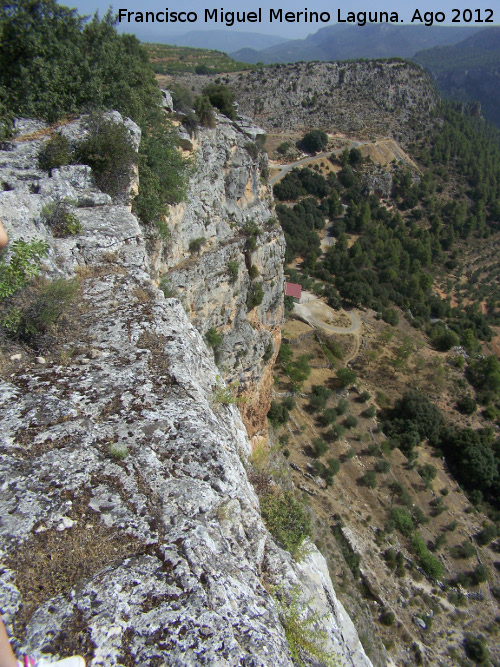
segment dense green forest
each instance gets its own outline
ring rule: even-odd
[[[287,240],[287,262],[299,255],[305,258],[304,285],[314,279],[335,287],[342,298],[354,305],[361,305],[383,310],[393,304],[400,307],[416,327],[428,326],[431,318],[440,318],[470,351],[477,349],[477,341],[490,340],[491,332],[488,323],[497,323],[500,294],[491,294],[487,315],[483,314],[473,305],[455,308],[432,291],[437,271],[432,267],[446,265],[450,270],[456,263],[456,243],[470,237],[487,239],[500,224],[500,132],[467,116],[449,104],[439,109],[433,133],[412,148],[424,167],[421,175],[396,167],[393,180],[392,208],[383,203],[378,196],[364,194],[363,173],[365,168],[355,150],[342,158],[344,165],[336,177],[331,172],[327,179],[309,169],[293,170],[274,188],[277,199],[298,201],[293,208],[278,204],[276,209]],[[319,262],[319,238],[316,232],[325,226],[327,217],[332,220],[331,231],[337,240]],[[459,196],[446,197],[446,187],[452,177]],[[431,335],[437,341],[444,332],[443,323],[432,326]],[[342,210],[341,201],[347,206],[345,216],[337,217]]]

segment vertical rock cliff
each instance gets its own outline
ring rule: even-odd
[[[84,165],[56,168],[50,177],[37,169],[36,154],[47,137],[43,124],[20,124],[20,138],[0,154],[0,180],[8,185],[0,194],[0,216],[11,238],[45,239],[49,245],[46,275],[79,278],[79,296],[74,319],[68,318],[64,340],[46,351],[46,358],[36,363],[28,350],[2,356],[0,382],[0,607],[19,648],[38,656],[81,652],[92,666],[134,665],[287,666],[293,666],[287,635],[290,611],[280,610],[273,595],[287,594],[299,600],[301,620],[317,612],[312,628],[323,633],[323,650],[346,666],[371,666],[348,616],[337,599],[324,560],[313,544],[299,563],[277,546],[261,521],[258,499],[245,474],[250,442],[238,410],[224,400],[213,355],[177,299],[167,298],[155,285],[143,231],[127,206],[115,203],[94,187],[90,169]],[[206,217],[216,200],[206,188],[207,209],[194,198],[177,212],[170,249],[156,253],[154,274],[166,271],[202,332],[209,325],[228,329],[221,352],[232,366],[228,372],[258,386],[258,358],[268,340],[277,335],[281,314],[280,259],[284,245],[277,229],[266,229],[267,210],[254,193],[262,192],[257,173],[240,151],[242,137],[228,151],[219,144],[221,172],[213,165],[213,180],[222,183],[235,218]],[[262,230],[255,250],[249,247],[251,263],[258,265],[263,286],[263,304],[246,314],[241,295],[249,289],[250,280],[243,268],[247,239],[237,232],[251,216]],[[62,197],[69,199],[82,231],[68,238],[55,239],[40,215],[45,205]],[[200,287],[180,263],[190,239],[203,235],[208,241],[199,258],[184,258],[201,277]],[[217,275],[232,257],[239,261],[238,277],[228,298],[226,273]],[[247,336],[254,348],[252,363],[230,353]],[[234,138],[244,132],[223,122],[217,131]],[[235,161],[237,187],[229,198],[231,159]],[[78,126],[70,124],[62,131],[78,136]],[[207,315],[197,322],[197,303]],[[242,319],[241,331],[229,325]],[[137,127],[127,125],[138,141]],[[196,209],[201,215],[193,230]]]
[[[186,201],[170,209],[168,222],[171,235],[168,241],[156,244],[151,253],[152,265],[156,273],[181,300],[193,325],[203,334],[215,327],[223,338],[215,353],[217,365],[228,382],[238,382],[238,391],[242,399],[241,412],[250,437],[257,438],[266,434],[266,416],[270,401],[271,370],[280,342],[280,330],[283,318],[283,265],[285,245],[283,234],[271,211],[271,192],[266,182],[267,156],[258,149],[266,133],[242,116],[234,122],[219,114],[215,129],[200,128],[195,140],[195,166]],[[261,302],[253,306],[249,295],[255,290],[263,292]],[[192,250],[192,243],[202,239],[199,249]]]

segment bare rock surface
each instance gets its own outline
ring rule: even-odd
[[[253,119],[269,132],[302,132],[312,128],[320,128],[330,132],[341,132],[367,138],[371,135],[390,136],[405,141],[414,137],[415,132],[425,131],[430,113],[438,101],[438,95],[427,72],[415,64],[396,59],[351,62],[307,62],[275,65],[243,73],[234,73],[209,77],[191,74],[179,75],[173,77],[187,87],[200,92],[208,80],[220,79],[234,90],[240,111]]]
[[[313,545],[299,564],[275,544],[262,522],[257,496],[247,478],[245,466],[250,450],[249,438],[237,408],[220,399],[221,380],[211,352],[177,299],[166,298],[153,282],[143,229],[127,207],[100,200],[86,169],[61,169],[52,178],[36,172],[34,157],[42,139],[18,141],[8,155],[0,154],[3,173],[8,173],[14,189],[0,193],[0,216],[12,239],[44,238],[51,246],[46,266],[49,275],[79,276],[82,305],[80,326],[67,332],[67,346],[73,352],[64,362],[48,354],[45,365],[20,363],[0,384],[0,605],[19,648],[37,657],[76,652],[84,654],[91,666],[142,665],[292,666],[291,655],[271,587],[298,593],[305,613],[319,611],[317,626],[326,632],[326,650],[339,655],[343,665],[370,666],[353,626],[336,598],[323,558]],[[50,181],[57,192],[73,188],[83,197],[97,194],[92,206],[73,209],[83,228],[79,235],[56,240],[40,219],[41,206],[53,197]]]
[[[152,266],[159,280],[165,280],[173,293],[179,296],[193,325],[203,334],[214,327],[222,337],[222,342],[216,351],[216,361],[222,375],[229,383],[237,383],[240,396],[246,401],[243,413],[250,436],[255,439],[264,436],[267,429],[266,415],[270,404],[270,383],[262,380],[269,375],[280,344],[280,331],[283,320],[283,266],[285,247],[284,236],[271,211],[271,192],[263,175],[267,166],[267,155],[259,151],[257,143],[266,134],[246,117],[240,116],[234,122],[219,114],[215,129],[201,129],[196,137],[197,144],[195,170],[190,182],[186,201],[170,209],[168,223],[171,237],[150,250]],[[249,291],[258,285],[262,290],[262,302],[252,309],[248,304]],[[195,252],[190,251],[190,243],[203,238],[202,248]],[[231,264],[238,268],[233,276],[230,270]],[[257,275],[251,278],[251,267],[257,270]],[[248,242],[251,235],[256,244]]]

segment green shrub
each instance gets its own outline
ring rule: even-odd
[[[293,408],[288,408],[286,404],[282,402],[281,405],[279,402],[272,400],[267,416],[272,425],[276,428],[284,424],[288,421],[289,417],[289,410]]]
[[[472,557],[476,555],[476,549],[473,544],[469,540],[465,540],[462,544],[450,548],[450,553],[453,558],[460,559],[467,559]]]
[[[263,288],[261,283],[252,283],[249,288],[247,298],[247,309],[251,310],[262,303],[264,297],[264,293]]]
[[[345,428],[340,424],[334,424],[330,430],[325,434],[325,439],[329,442],[333,442],[342,437],[345,432]]]
[[[111,457],[116,460],[121,460],[125,459],[128,455],[128,449],[126,444],[118,443],[112,443],[109,447],[109,453]]]
[[[344,424],[347,429],[354,428],[357,426],[358,422],[356,418],[352,415],[348,415],[344,421]]]
[[[374,418],[376,414],[376,409],[374,405],[370,406],[365,410],[363,412],[363,416],[367,418]]]
[[[263,363],[267,363],[272,357],[274,353],[274,349],[273,342],[269,341],[264,350],[264,352],[262,358]]]
[[[477,541],[481,546],[485,546],[489,544],[494,539],[499,535],[497,527],[493,524],[489,524],[475,536]]]
[[[66,202],[49,203],[43,207],[41,212],[41,216],[44,221],[50,228],[55,238],[63,238],[76,235],[81,231],[82,227],[77,217],[69,211],[69,206]]]
[[[380,620],[382,624],[388,627],[392,626],[394,624],[395,620],[395,616],[393,612],[389,611],[384,611],[380,616]]]
[[[60,133],[57,133],[46,142],[39,151],[38,158],[38,164],[39,168],[50,173],[52,169],[71,164],[74,162],[74,155],[67,138]]]
[[[229,275],[229,283],[234,284],[238,278],[239,270],[239,263],[235,260],[229,260],[226,267],[226,270]]]
[[[399,507],[396,507],[391,510],[390,515],[390,519],[394,524],[395,527],[404,535],[408,537],[412,534],[415,528],[413,519],[409,512],[403,508]]]
[[[244,147],[252,158],[254,160],[258,159],[259,151],[258,147],[255,143],[251,142],[247,142]]]
[[[284,405],[290,412],[295,406],[295,402],[292,396],[285,396],[282,400],[282,405]]]
[[[358,402],[364,403],[368,401],[371,397],[371,396],[368,391],[363,391],[359,396],[358,400],[360,401]]]
[[[170,86],[170,90],[172,97],[173,107],[175,111],[185,114],[192,110],[195,103],[193,95],[190,89],[183,86],[176,82]]]
[[[96,184],[100,189],[114,197],[125,190],[129,184],[133,165],[137,162],[137,154],[134,149],[128,130],[124,125],[107,119],[101,114],[92,114],[87,121],[88,136],[77,147],[77,158],[84,164],[89,165],[92,169]]]
[[[167,212],[167,208],[160,196],[160,185],[158,176],[146,163],[146,159],[144,155],[140,155],[139,160],[139,171],[140,185],[139,192],[133,202],[133,211],[144,224],[151,224],[156,226],[162,238],[168,238],[169,232],[165,219]]]
[[[285,311],[286,313],[290,313],[294,308],[294,302],[295,304],[293,297],[289,296],[285,296],[284,299],[284,305]]]
[[[215,349],[221,345],[223,340],[222,335],[218,333],[217,329],[215,327],[211,327],[205,334],[205,337],[209,346]]]
[[[446,330],[437,337],[434,342],[437,350],[442,351],[447,351],[456,346],[460,345],[460,340],[458,336],[455,332],[450,330]]]
[[[250,269],[248,270],[249,278],[253,280],[259,276],[260,274],[259,270],[256,265],[251,265]]]
[[[283,142],[277,147],[275,152],[280,155],[285,156],[289,151],[292,146],[291,142],[286,141],[284,142]]]
[[[372,489],[375,489],[377,485],[377,481],[376,476],[374,471],[368,471],[360,478],[359,483],[362,485]]]
[[[420,476],[428,488],[431,484],[431,483],[435,478],[437,474],[437,468],[431,464],[426,464],[423,466],[418,466],[417,470]]]
[[[323,350],[328,359],[333,363],[337,360],[342,360],[343,356],[342,348],[338,342],[330,339],[327,339],[324,344]]]
[[[411,543],[412,549],[415,554],[416,555],[420,565],[424,571],[428,576],[438,580],[442,579],[444,572],[444,568],[441,562],[429,552],[422,538],[418,535],[414,534],[411,538]]]
[[[379,473],[387,473],[390,469],[390,462],[385,459],[379,459],[375,464],[375,471]]]
[[[300,590],[297,586],[290,597],[285,598],[282,594],[281,599],[274,598],[278,605],[279,618],[283,626],[293,662],[300,667],[304,667],[303,657],[305,653],[309,658],[306,664],[320,664],[326,667],[338,667],[340,663],[338,659],[325,650],[324,645],[327,638],[326,632],[316,627],[320,618],[317,613],[310,613],[307,603],[300,601]]]
[[[354,383],[356,379],[356,374],[348,368],[341,368],[336,371],[337,379],[339,380],[341,387],[345,387],[349,385]]]
[[[393,326],[397,325],[399,321],[399,317],[397,312],[393,309],[389,308],[388,309],[384,309],[381,314],[382,319],[387,323]]]
[[[312,152],[318,152],[324,150],[328,144],[328,136],[325,131],[319,130],[313,130],[305,134],[301,142],[301,146],[307,151]]]
[[[256,236],[252,235],[247,238],[246,245],[246,249],[252,251],[256,250],[257,246]]]
[[[79,288],[79,282],[75,280],[66,280],[61,278],[49,283],[38,292],[34,301],[26,306],[23,313],[20,326],[22,333],[28,336],[34,336],[46,333],[50,328],[56,324],[69,305],[74,299]]]
[[[312,440],[312,444],[313,452],[315,457],[319,457],[325,454],[328,449],[328,444],[321,438],[315,438]]]
[[[179,299],[179,294],[176,288],[173,287],[167,277],[163,276],[159,284],[159,288],[163,293],[166,298],[174,298]]]
[[[342,416],[347,411],[348,407],[348,402],[344,399],[340,399],[337,404],[335,408],[336,411],[339,416]]]
[[[278,361],[285,367],[290,363],[293,357],[293,353],[289,345],[285,343],[281,343],[277,358]]]
[[[337,411],[333,408],[328,408],[323,411],[323,413],[317,417],[322,426],[328,426],[332,424],[336,421],[337,415]]]
[[[431,500],[430,504],[433,509],[434,516],[438,516],[449,509],[444,503],[444,500],[442,496],[438,496]]]
[[[489,651],[486,644],[485,638],[481,635],[474,636],[470,633],[465,633],[464,646],[467,656],[475,662],[479,664],[484,664],[488,662],[489,658]]]
[[[498,419],[499,415],[499,411],[495,406],[490,404],[490,405],[486,406],[482,413],[485,419],[492,421]]]
[[[230,405],[239,403],[243,400],[235,394],[239,385],[237,381],[225,386],[220,376],[216,375],[216,384],[213,396],[213,400],[216,405]]]
[[[476,401],[470,396],[465,396],[457,401],[457,409],[463,414],[468,416],[472,414],[476,411],[477,407]]]
[[[189,242],[189,246],[188,247],[190,254],[199,253],[201,249],[206,243],[206,238],[204,237],[198,237],[200,238],[193,239]]]
[[[271,533],[282,546],[293,554],[295,554],[305,539],[310,536],[311,530],[311,521],[306,509],[301,502],[296,501],[292,493],[288,491],[281,491],[277,495],[271,494],[267,494],[261,498],[260,502],[262,515],[267,527]]]
[[[163,117],[155,119],[143,132],[139,152],[139,193],[133,203],[134,210],[144,224],[151,224],[156,226],[164,237],[168,235],[165,217],[167,210],[165,204],[176,204],[183,200],[186,194],[188,178],[191,172],[192,162],[183,158],[178,149],[178,135],[176,129]]]
[[[11,296],[26,286],[39,272],[39,263],[41,259],[47,255],[48,247],[47,243],[42,241],[33,241],[27,242],[21,239],[10,242],[9,249],[11,255],[9,263],[5,263],[6,250],[0,251],[0,301]]]
[[[59,5],[53,0],[33,2],[0,3],[0,23],[2,34],[0,41],[0,87],[4,87],[7,104],[16,114],[53,121],[66,114],[94,108],[115,109],[140,123],[158,105],[160,95],[146,51],[132,35],[118,34],[114,27],[115,19],[109,10],[101,20],[96,14],[89,22],[77,15],[75,10]]]
[[[211,104],[217,108],[222,113],[232,120],[235,120],[237,115],[234,106],[235,94],[226,85],[211,83],[203,89],[202,94],[208,98]]]
[[[262,233],[260,228],[253,218],[251,218],[246,220],[244,225],[242,226],[241,231],[242,234],[247,237],[257,237]]]
[[[206,96],[201,96],[196,99],[194,106],[195,111],[200,123],[205,127],[214,128],[216,123],[215,122],[215,116],[213,108],[209,98]]]

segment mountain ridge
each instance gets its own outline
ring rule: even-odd
[[[340,23],[323,28],[301,40],[294,40],[282,45],[276,45],[260,51],[256,54],[242,53],[238,50],[229,54],[232,58],[253,64],[260,61],[266,64],[315,60],[341,60],[363,58],[401,57],[406,58],[413,56],[417,51],[439,45],[454,44],[479,29],[464,27],[436,26],[420,26],[375,24],[363,26],[345,26]],[[252,56],[253,60],[244,60]]]

